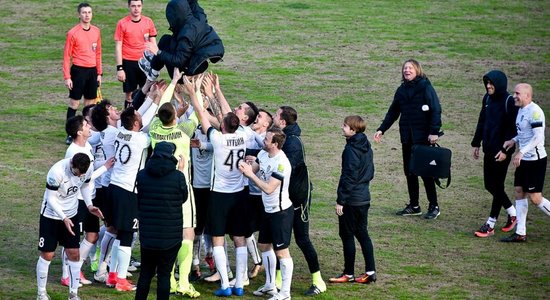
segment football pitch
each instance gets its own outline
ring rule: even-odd
[[[317,250],[324,280],[343,271],[342,249],[334,207],[344,144],[340,128],[345,115],[360,114],[367,122],[367,134],[374,147],[375,177],[371,184],[372,201],[369,216],[369,231],[374,244],[378,281],[373,284],[328,284],[328,291],[314,298],[320,299],[544,299],[550,296],[550,219],[531,203],[527,223],[528,242],[523,244],[503,244],[498,239],[509,235],[498,230],[505,222],[506,213],[502,210],[495,236],[484,239],[474,237],[473,232],[483,224],[490,210],[491,196],[483,187],[482,160],[473,160],[470,147],[484,92],[482,76],[490,70],[499,69],[507,73],[509,92],[519,82],[531,83],[535,100],[550,117],[550,1],[474,1],[200,0],[210,22],[223,40],[226,48],[224,61],[209,68],[220,76],[220,85],[232,107],[248,100],[273,113],[283,104],[297,109],[314,190],[310,219],[311,238]],[[63,82],[62,61],[66,32],[78,22],[76,7],[79,1],[0,0],[0,24],[3,30],[0,47],[0,299],[32,299],[36,297],[36,266],[39,211],[49,167],[64,156],[66,148],[64,126],[68,94]],[[410,57],[421,62],[441,101],[444,136],[439,143],[453,151],[452,182],[448,189],[438,191],[441,213],[438,219],[430,221],[419,217],[399,217],[394,214],[408,202],[397,121],[385,135],[382,144],[374,144],[372,137],[383,118],[401,81],[401,64]],[[116,79],[113,35],[117,21],[127,14],[127,1],[90,1],[94,14],[92,23],[102,30],[104,72],[102,94],[121,108],[124,102],[121,84]],[[293,243],[290,250],[295,263],[291,297],[299,300],[312,281],[301,251]],[[79,289],[81,299],[133,299],[135,293],[119,293],[98,283]],[[160,35],[169,32],[165,14],[166,1],[144,1],[143,14],[153,19]],[[48,292],[53,299],[67,299],[67,288],[60,285],[61,268],[58,255],[50,266]],[[204,299],[214,299],[213,291],[219,286],[202,282],[194,285]],[[263,273],[246,288],[245,299],[253,299],[252,291],[264,283]],[[363,273],[364,263],[357,243],[356,274]],[[507,176],[507,191],[512,199],[513,166]],[[427,210],[426,196],[421,186],[420,201],[423,211]],[[542,194],[550,197],[550,186],[548,182]],[[82,267],[90,279],[89,266]],[[169,78],[164,70],[160,77]]]

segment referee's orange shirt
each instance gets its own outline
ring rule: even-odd
[[[97,74],[102,74],[102,58],[100,29],[94,25],[90,25],[90,29],[86,30],[79,23],[68,32],[64,50],[63,69],[64,80],[71,78],[70,72],[71,58],[74,65],[82,67],[96,67],[97,71]]]
[[[124,60],[137,61],[142,57],[146,48],[145,43],[145,39],[151,37],[157,37],[157,32],[154,23],[149,17],[143,16],[142,15],[140,21],[132,21],[131,16],[128,15],[118,21],[113,40],[122,42],[122,57]]]

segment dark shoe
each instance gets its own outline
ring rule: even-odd
[[[139,68],[143,71],[149,81],[154,81],[157,79],[159,75],[159,71],[155,70],[151,67],[151,63],[145,58],[143,57],[139,59],[138,64]]]
[[[358,283],[369,284],[373,282],[376,282],[377,278],[376,277],[376,273],[369,275],[366,274],[368,273],[364,273],[357,277],[355,281]]]
[[[438,206],[430,206],[427,213],[424,216],[425,219],[435,219],[440,215],[440,211]]]
[[[508,219],[507,222],[503,228],[501,228],[501,231],[506,232],[508,232],[512,230],[516,226],[517,222],[517,218],[516,216],[512,216],[508,215]]]
[[[505,238],[503,238],[502,237],[501,242],[506,242],[519,243],[526,242],[526,235],[520,235],[516,233],[515,233],[510,236]]]
[[[485,238],[483,237],[488,237],[494,235],[494,228],[491,228],[489,224],[485,223],[486,224],[483,224],[479,230],[474,233],[475,236]]]
[[[304,295],[309,296],[314,296],[322,293],[324,291],[322,291],[314,284],[312,284],[308,290],[304,293]]]
[[[414,207],[410,205],[412,204],[407,204],[407,205],[404,209],[397,212],[396,211],[396,215],[403,216],[408,216],[421,215],[421,208],[418,206]]]
[[[65,140],[66,145],[70,145],[73,141],[73,138],[71,136],[67,136],[66,141]]]
[[[329,282],[333,283],[337,283],[354,282],[355,280],[355,279],[354,275],[348,275],[343,273],[337,277],[329,278]]]
[[[232,290],[232,294],[236,296],[240,297],[244,295],[244,289],[242,288],[232,287],[231,290]]]
[[[189,281],[191,282],[195,282],[200,280],[202,275],[200,271],[196,269],[195,269],[191,271],[189,275]]]
[[[225,289],[220,288],[215,291],[214,294],[215,296],[220,297],[228,297],[232,295],[232,289],[229,287]]]
[[[144,54],[143,56],[147,61],[151,62],[155,55],[151,52],[147,50],[145,52],[144,50]]]

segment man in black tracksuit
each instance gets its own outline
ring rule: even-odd
[[[516,136],[516,126],[515,122],[518,110],[514,103],[514,99],[507,91],[507,77],[502,71],[494,70],[484,75],[483,82],[487,92],[482,99],[482,106],[473,140],[470,144],[473,148],[473,155],[474,159],[479,159],[479,150],[482,142],[484,157],[483,161],[484,181],[485,188],[493,195],[491,211],[488,219],[474,235],[481,237],[487,237],[494,234],[494,227],[502,207],[507,210],[508,216],[507,224],[500,230],[507,232],[513,229],[516,223],[516,211],[505,191],[504,184],[511,157],[515,150],[515,146],[506,151],[503,147],[504,142]]]
[[[137,174],[136,185],[138,192],[138,214],[142,264],[135,299],[146,300],[149,292],[151,280],[155,275],[156,270],[158,280],[157,287],[157,299],[169,300],[170,286],[170,273],[174,264],[178,251],[182,243],[182,234],[183,222],[182,205],[187,199],[187,187],[184,174],[176,169],[177,159],[173,156],[176,146],[168,142],[160,142],[155,147],[152,155],[145,168]]]

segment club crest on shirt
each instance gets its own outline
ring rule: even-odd
[[[284,165],[283,164],[279,164],[277,170],[277,171],[281,173],[284,172]]]
[[[53,187],[59,187],[59,184],[55,178],[49,177],[47,179],[47,185]]]
[[[541,117],[539,112],[537,111],[536,110],[533,114],[533,120],[537,121],[540,120]]]

